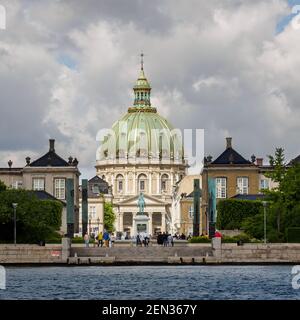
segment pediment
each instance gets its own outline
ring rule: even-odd
[[[145,207],[150,206],[156,205],[165,206],[167,203],[155,197],[144,194],[145,206]],[[138,195],[131,197],[122,201],[115,203],[119,205],[133,206],[137,206],[138,200]]]

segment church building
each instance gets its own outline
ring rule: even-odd
[[[136,216],[139,212],[138,199],[142,193],[145,203],[144,213],[148,218],[147,233],[154,235],[160,232],[169,231],[171,227],[171,209],[173,189],[174,185],[186,175],[187,165],[184,156],[183,141],[180,130],[176,130],[167,120],[160,116],[155,107],[151,105],[151,87],[145,75],[142,58],[140,74],[133,88],[134,94],[134,100],[133,105],[129,107],[126,114],[113,124],[112,128],[104,138],[97,154],[96,167],[96,175],[108,182],[112,190],[114,210],[116,214],[116,232],[126,232],[128,236],[134,236],[137,232],[144,231],[143,226],[135,226]]]

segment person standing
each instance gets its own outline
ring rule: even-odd
[[[170,247],[174,245],[173,238],[171,234],[169,234],[168,237],[168,246],[170,246]]]
[[[140,235],[138,234],[137,233],[136,240],[136,246],[139,246],[141,243]]]
[[[101,231],[98,235],[98,248],[101,244],[101,247],[103,247],[103,235]]]
[[[165,248],[168,244],[168,236],[164,231],[163,236],[163,245]]]
[[[85,233],[84,238],[85,247],[88,248],[89,246],[89,237],[88,233]]]
[[[103,238],[105,246],[108,247],[109,247],[109,234],[105,229],[104,235],[103,233]]]

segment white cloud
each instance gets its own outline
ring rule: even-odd
[[[91,172],[95,161],[96,134],[99,129],[108,127],[125,113],[132,102],[132,86],[138,74],[139,52],[145,51],[145,71],[153,87],[152,102],[162,115],[180,128],[205,128],[206,152],[216,156],[223,150],[225,134],[233,136],[234,146],[248,158],[254,152],[258,157],[272,153],[276,146],[285,146],[289,159],[300,153],[298,138],[299,134],[300,113],[298,85],[300,81],[298,69],[300,57],[299,31],[292,27],[291,21],[281,34],[276,34],[276,25],[281,18],[291,12],[285,0],[229,1],[214,0],[210,1],[190,0],[188,6],[181,0],[175,2],[170,0],[145,2],[126,0],[115,3],[104,1],[84,1],[63,2],[59,1],[25,2],[14,0],[4,2],[8,10],[8,29],[0,34],[0,88],[1,104],[0,133],[1,165],[6,166],[7,159],[15,153],[15,163],[23,164],[24,152],[36,155],[47,149],[47,137],[57,138],[57,149],[63,156],[76,155],[84,172]],[[74,69],[62,64],[62,56],[76,63]],[[15,124],[11,131],[11,123]]]

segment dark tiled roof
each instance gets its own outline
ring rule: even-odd
[[[67,205],[64,202],[56,198],[47,192],[42,190],[36,190],[32,191],[37,197],[40,200],[52,200],[59,201],[65,205]]]
[[[214,164],[238,164],[240,165],[251,164],[251,162],[243,157],[237,152],[233,149],[234,148],[229,147],[215,160],[211,163]]]
[[[56,154],[55,151],[50,151],[45,154],[45,155],[38,159],[32,162],[29,166],[32,167],[45,167],[49,166],[56,167],[65,167],[69,166],[69,163]]]
[[[109,192],[109,184],[104,180],[98,176],[95,176],[88,181],[88,198],[98,198],[99,196],[99,194],[108,194]],[[82,197],[82,191],[80,191],[80,197]]]
[[[89,180],[87,181],[90,183],[103,183],[107,184],[107,182],[98,176],[97,175],[95,176]]]
[[[265,196],[264,194],[240,194],[236,195],[230,198],[233,198],[231,199],[246,200],[262,200],[266,197]]]
[[[289,165],[300,164],[300,154],[299,156],[290,161]]]

